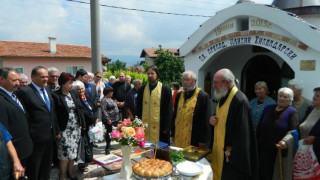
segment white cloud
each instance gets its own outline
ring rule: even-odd
[[[90,46],[91,42],[90,37],[90,6],[86,4],[82,4],[63,0],[26,0],[22,1],[16,0],[1,0],[0,5],[1,9],[0,14],[0,40],[47,42],[47,37],[52,36],[57,37],[58,43],[83,45]],[[201,24],[205,22],[208,18],[181,16],[168,15],[149,13],[104,7],[100,7],[101,42],[102,52],[106,55],[134,55],[139,56],[142,49],[150,47],[157,47],[160,43],[163,47],[172,48],[177,48],[182,45],[193,32],[198,29]],[[186,14],[203,15],[212,16],[217,11],[235,4],[237,0],[226,1],[222,0],[209,1],[209,0],[139,0],[100,0],[100,4],[139,9]],[[271,4],[272,0],[254,0],[258,3]],[[86,2],[91,2],[88,0],[82,0]]]

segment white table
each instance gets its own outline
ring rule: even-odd
[[[212,180],[213,178],[213,174],[211,166],[211,162],[210,164],[205,158],[203,158],[197,162],[195,162],[203,167],[203,174],[198,178],[196,179],[201,180]],[[119,173],[115,173],[117,174],[114,174],[106,176],[103,177],[103,180],[120,180],[119,177]],[[189,179],[191,178],[185,177],[181,177],[184,179]],[[172,180],[171,176],[170,178],[169,176],[168,180]],[[137,178],[132,178],[130,179],[134,180]]]

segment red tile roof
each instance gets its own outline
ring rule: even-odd
[[[90,48],[86,46],[75,45],[57,44],[56,51],[58,52],[54,53],[55,54],[50,53],[49,47],[49,43],[26,42],[10,41],[0,41],[0,57],[53,57],[58,58],[56,57],[65,58],[86,58],[91,59],[91,48]],[[103,59],[109,59],[104,55],[102,55]]]
[[[142,52],[141,53],[140,57],[142,58],[146,56],[147,54],[150,58],[154,58],[158,56],[154,53],[154,52],[160,48],[144,48]],[[178,49],[172,49],[174,48],[169,49],[165,49],[163,48],[164,51],[168,50],[168,51],[173,53],[175,56],[179,56],[179,54]]]

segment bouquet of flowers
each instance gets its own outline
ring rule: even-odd
[[[130,119],[124,119],[124,121],[120,124],[118,124],[116,129],[111,132],[111,136],[112,140],[119,142],[119,144],[123,146],[126,145],[133,146],[137,146],[137,145],[142,148],[145,144],[145,140],[144,135],[145,135],[144,130],[147,126],[147,124],[142,123],[142,121],[136,117],[133,121],[130,121]]]

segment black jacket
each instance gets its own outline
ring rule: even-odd
[[[0,121],[6,128],[8,131],[12,136],[12,141],[15,147],[19,157],[21,161],[22,160],[27,158],[32,153],[33,147],[32,139],[31,138],[29,129],[28,120],[27,121],[28,116],[25,108],[24,112],[17,103],[5,92],[1,90],[0,91],[0,117],[1,115]]]
[[[56,118],[54,105],[50,89],[47,87],[45,88],[51,105],[51,111],[49,111],[41,96],[33,85],[34,84],[30,84],[24,87],[17,92],[17,95],[24,106],[28,114],[28,120],[31,137],[34,143],[40,143],[45,142],[52,141],[55,136],[57,128],[56,123]]]
[[[86,125],[86,131],[88,131],[89,126],[95,123],[96,122],[98,110],[96,106],[92,100],[90,98],[86,97],[87,100],[89,104],[92,109],[91,111],[85,104],[81,98],[80,99],[81,105],[82,103],[83,109],[84,117]]]
[[[65,100],[65,96],[62,92],[61,87],[60,89],[52,93],[53,101],[54,99],[55,109],[57,111],[55,111],[57,118],[57,124],[59,128],[59,131],[64,131],[66,128],[68,122],[69,116],[69,110],[67,104]],[[79,97],[74,91],[70,91],[70,93],[76,107],[75,110],[75,114],[77,115],[77,119],[79,124],[82,128],[86,128],[85,119],[84,121],[83,107]]]

